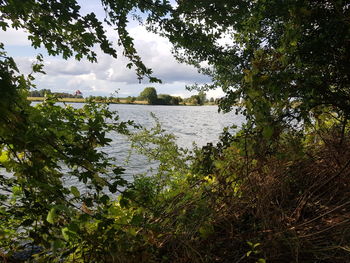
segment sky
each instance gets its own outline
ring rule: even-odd
[[[168,40],[152,33],[148,32],[136,22],[131,22],[128,28],[131,35],[134,39],[136,48],[146,66],[153,69],[154,76],[162,80],[162,84],[149,83],[147,79],[142,80],[141,85],[134,71],[126,68],[128,60],[120,55],[118,59],[115,59],[110,56],[104,54],[96,47],[98,63],[91,63],[85,60],[79,61],[72,59],[65,60],[59,57],[52,57],[48,56],[44,49],[36,49],[32,48],[27,34],[22,30],[9,29],[5,32],[0,29],[0,42],[4,42],[5,48],[9,55],[13,56],[21,71],[26,74],[30,72],[30,66],[33,62],[36,54],[41,53],[44,55],[44,67],[45,75],[42,74],[36,75],[36,81],[37,89],[50,89],[54,92],[62,92],[73,93],[77,90],[80,90],[84,96],[109,96],[117,90],[119,97],[136,96],[146,87],[152,86],[157,89],[158,94],[167,94],[184,97],[188,97],[197,93],[196,91],[188,92],[184,86],[196,83],[201,84],[206,83],[210,83],[210,79],[206,76],[199,74],[195,68],[191,66],[178,63],[171,53],[171,45]],[[80,0],[82,13],[95,12],[97,16],[102,20],[104,12],[98,0]],[[106,27],[106,32],[110,39],[116,43],[116,34],[113,29]],[[218,89],[207,93],[207,97],[221,97],[224,93]]]

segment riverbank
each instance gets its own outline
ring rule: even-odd
[[[126,99],[110,99],[106,100],[95,100],[95,102],[102,103],[124,104],[135,104],[146,105],[148,104],[147,101],[137,101],[131,102]],[[58,98],[58,101],[62,102],[77,103],[86,103],[87,101],[87,99],[83,98]],[[43,97],[27,97],[28,100],[37,102],[44,101],[45,98]]]
[[[117,99],[99,100],[95,100],[95,102],[100,103],[123,104],[130,104],[147,105],[151,105],[146,101],[138,100],[131,102],[127,99],[121,98],[122,99]],[[88,99],[82,98],[58,98],[59,103],[60,102],[75,103],[86,103]],[[39,102],[44,101],[45,97],[27,97],[28,101]],[[202,106],[204,105],[199,105],[187,103],[181,103],[180,106]],[[210,103],[205,103],[204,106],[214,106],[217,104],[212,103],[208,102]],[[179,106],[177,105],[172,105],[175,106]],[[156,106],[158,105],[153,105]]]

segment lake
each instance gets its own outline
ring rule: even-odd
[[[177,138],[177,143],[182,147],[191,147],[193,141],[202,146],[209,142],[217,142],[218,138],[224,127],[234,124],[240,126],[244,120],[244,117],[240,115],[236,115],[232,112],[226,114],[218,113],[218,106],[157,106],[143,105],[121,104],[112,104],[110,106],[111,110],[117,111],[122,121],[130,120],[134,120],[136,123],[148,128],[154,126],[155,123],[150,113],[154,113],[161,123],[163,129],[170,133],[174,134]]]
[[[154,113],[159,120],[163,129],[168,133],[175,135],[177,144],[184,148],[192,148],[193,141],[199,146],[203,146],[210,142],[214,143],[218,142],[219,137],[224,127],[231,126],[233,123],[239,127],[245,119],[242,115],[236,115],[232,112],[224,114],[218,112],[218,106],[157,106],[143,105],[121,104],[111,104],[111,109],[117,111],[122,121],[132,120],[136,123],[148,128],[153,127],[155,122],[150,113]],[[117,158],[122,164],[127,157],[130,149],[130,144],[119,136],[112,137],[113,140],[110,147],[106,147],[101,150]],[[136,174],[145,172],[149,166],[147,159],[140,156],[132,156],[129,163],[125,166],[126,170],[126,174],[128,177]]]
[[[193,142],[199,146],[203,146],[210,142],[214,143],[218,142],[219,137],[224,127],[235,125],[239,127],[245,119],[242,115],[236,115],[232,112],[224,114],[218,112],[218,106],[163,106],[123,104],[111,104],[110,109],[118,112],[121,121],[133,120],[137,124],[144,126],[142,127],[150,128],[154,126],[155,122],[150,113],[154,113],[159,120],[164,130],[168,133],[175,135],[177,144],[184,148],[192,148]],[[149,163],[146,157],[136,154],[132,154],[128,163],[126,163],[130,150],[130,143],[123,136],[116,134],[109,134],[112,141],[109,146],[100,149],[110,156],[116,158],[116,164],[125,168],[125,179],[132,181],[134,175],[146,173],[150,167],[156,166],[156,163]],[[66,178],[65,180],[68,185],[77,185],[80,191],[82,186],[75,178]],[[85,105],[80,103],[73,103],[72,106],[79,108]]]

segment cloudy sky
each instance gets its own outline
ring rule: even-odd
[[[164,84],[150,84],[145,78],[140,85],[134,71],[126,68],[127,59],[120,56],[116,59],[104,54],[97,49],[98,59],[98,63],[91,63],[87,61],[75,61],[74,59],[64,60],[58,57],[51,57],[47,56],[45,50],[32,48],[25,32],[11,29],[4,32],[0,30],[0,42],[3,42],[9,55],[13,56],[23,72],[28,73],[33,60],[38,53],[43,53],[45,64],[44,70],[47,75],[37,75],[36,78],[37,89],[47,88],[56,91],[72,93],[78,89],[83,92],[83,96],[96,95],[107,96],[119,89],[119,97],[132,96],[137,96],[145,87],[150,86],[156,87],[158,93],[162,93],[186,97],[190,96],[196,93],[187,91],[184,86],[196,83],[208,83],[211,81],[207,77],[199,74],[195,68],[187,65],[178,63],[173,57],[171,53],[171,45],[167,40],[147,31],[135,22],[132,22],[129,26],[129,31],[135,41],[135,46],[147,67],[152,68],[155,76],[162,80]],[[86,13],[94,11],[99,18],[103,18],[104,13],[98,0],[81,0],[82,13]],[[107,33],[111,40],[116,42],[116,33],[111,29],[106,27]],[[208,97],[218,97],[222,96],[222,92],[218,90],[208,92]]]

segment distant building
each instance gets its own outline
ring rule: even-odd
[[[74,94],[74,96],[82,97],[82,92],[80,90],[76,90]]]

